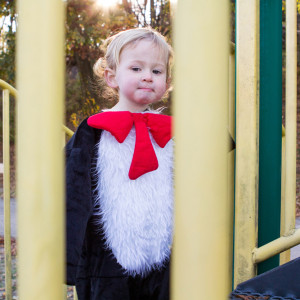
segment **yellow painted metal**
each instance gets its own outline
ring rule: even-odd
[[[265,245],[258,248],[254,248],[253,253],[252,251],[253,257],[253,263],[258,263],[267,259],[286,250],[291,248],[299,244],[300,244],[300,229],[297,229],[290,233],[290,235],[284,236],[281,237]]]
[[[229,14],[229,2],[225,1],[218,2],[202,0],[196,1],[186,0],[178,2],[175,21],[175,50],[176,56],[175,79],[175,134],[176,138],[175,161],[175,232],[174,247],[172,255],[172,299],[176,300],[183,299],[227,299],[228,295],[231,290],[231,267],[232,245],[231,226],[232,220],[230,219],[232,204],[228,198],[227,165],[228,129],[228,108]],[[200,130],[205,128],[209,130]]]
[[[11,256],[11,237],[10,198],[10,141],[9,110],[9,90],[5,89],[3,92],[3,162],[4,166],[3,183],[3,187],[4,195],[3,193],[4,203],[4,238],[5,260],[5,284],[6,300],[12,300],[12,287]]]
[[[235,56],[234,45],[235,44],[231,43],[229,61],[229,88],[228,123],[228,131],[232,139],[235,140]],[[228,160],[228,204],[229,206],[227,212],[230,219],[230,229],[229,236],[233,238],[233,234],[234,204],[234,172],[235,168],[234,164],[235,160],[235,151],[232,147],[232,142],[231,140],[229,145]],[[231,254],[228,258],[228,263],[232,265],[233,261],[233,241],[232,241],[230,249]],[[232,266],[229,275],[232,280]]]
[[[229,66],[229,122],[228,129],[229,133],[234,140],[235,140],[235,45],[232,43],[230,43],[230,47]]]
[[[285,136],[286,142],[286,171],[285,186],[286,184],[285,193],[285,214],[284,235],[286,235],[295,228],[296,193],[296,157],[297,125],[297,4],[296,0],[290,0],[286,2],[286,110],[285,123],[286,132]]]
[[[6,89],[10,92],[10,94],[14,96],[15,97],[19,96],[18,95],[18,93],[16,89],[6,82],[0,79],[0,86],[3,90]]]
[[[19,93],[17,127],[17,186],[18,208],[18,284],[19,300],[46,300],[61,299],[63,295],[63,283],[65,275],[64,248],[64,182],[63,153],[61,149],[61,126],[63,118],[64,75],[64,3],[60,0],[44,1],[36,0],[19,0],[17,4],[19,25],[17,35],[17,88]]]
[[[16,99],[18,95],[18,91],[12,86],[6,82],[0,79],[0,86],[2,89],[6,89],[11,93],[9,94],[13,95]],[[71,136],[75,133],[73,131],[64,125],[62,125],[63,130],[69,137],[73,137]]]
[[[66,134],[70,137],[72,137],[74,133],[73,131],[64,125],[63,124],[63,129]]]
[[[230,135],[233,140],[235,140],[235,47],[233,43],[230,44],[229,68],[229,99],[228,129]],[[234,163],[235,151],[231,147],[231,140],[230,143],[228,157],[228,198],[230,202],[231,207],[229,211],[230,217],[232,221],[231,225],[232,231],[233,229],[233,222],[234,200]],[[233,237],[233,231],[230,234]]]
[[[295,226],[296,200],[296,167],[297,117],[297,4],[296,0],[290,0],[286,2],[286,105],[286,116],[285,114],[286,128],[285,137],[282,141],[286,143],[283,146],[284,164],[282,170],[284,176],[283,181],[284,195],[281,210],[281,235],[288,235],[294,230]],[[289,250],[281,255],[281,262],[283,263],[290,260],[290,252]]]
[[[64,294],[63,298],[64,300],[67,299],[67,291],[68,287],[65,283],[63,286],[63,294]]]
[[[258,189],[258,147],[259,99],[259,0],[237,0],[236,5],[237,12],[236,17],[237,26],[236,31],[236,140],[236,162],[235,229],[234,264],[234,286],[252,277],[256,274],[256,267],[252,261],[252,250],[257,246],[257,211]]]
[[[285,189],[286,167],[285,160],[286,156],[285,145],[285,133],[284,131],[284,136],[282,136],[282,159],[281,178],[281,223],[280,234],[282,237],[285,233],[284,231],[285,225],[285,211],[286,207],[285,202]],[[281,253],[280,256],[280,264],[283,264],[289,261],[290,261],[290,249],[286,251]]]

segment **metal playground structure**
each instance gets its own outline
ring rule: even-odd
[[[225,299],[238,284],[276,267],[290,260],[290,248],[300,243],[300,230],[295,230],[297,109],[297,0],[286,0],[286,92],[285,127],[282,123],[282,0],[236,0],[235,44],[229,42],[230,30],[229,1],[178,0],[175,17],[174,35],[176,59],[175,76],[174,127],[176,140],[175,159],[175,237],[172,258],[172,300]],[[64,83],[64,2],[60,0],[43,1],[35,0],[18,0],[19,22],[17,37],[17,91],[2,80],[0,85],[3,90],[3,137],[5,225],[6,281],[6,299],[11,300],[9,192],[9,94],[13,95],[17,101],[17,192],[18,216],[18,298],[22,300],[63,299],[65,238],[64,221],[64,162],[62,148],[62,138]],[[32,14],[32,7],[40,13]],[[66,127],[63,132],[72,135]]]

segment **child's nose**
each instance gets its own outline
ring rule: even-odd
[[[143,73],[142,80],[147,82],[152,81],[152,73],[150,71],[146,71]]]

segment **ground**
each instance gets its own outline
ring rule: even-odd
[[[3,237],[0,237],[0,300],[5,300],[5,265],[4,256],[5,258],[4,251],[4,241]],[[12,275],[13,295],[13,299],[17,299],[16,286],[16,243],[15,239],[11,239],[11,246],[12,252],[11,250],[12,258]]]
[[[18,299],[17,294],[16,284],[17,268],[17,254],[16,241],[13,237],[11,240],[11,246],[12,268],[12,286],[13,298],[11,299]],[[4,256],[5,258],[4,251],[4,241],[3,237],[0,236],[0,300],[5,300],[5,265]],[[67,291],[67,298],[65,299],[69,300],[73,299],[73,288],[68,286]]]

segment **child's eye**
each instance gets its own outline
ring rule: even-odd
[[[159,70],[153,70],[153,73],[156,74],[160,74],[163,73]]]
[[[139,72],[141,69],[138,67],[132,67],[131,69],[135,72]]]

